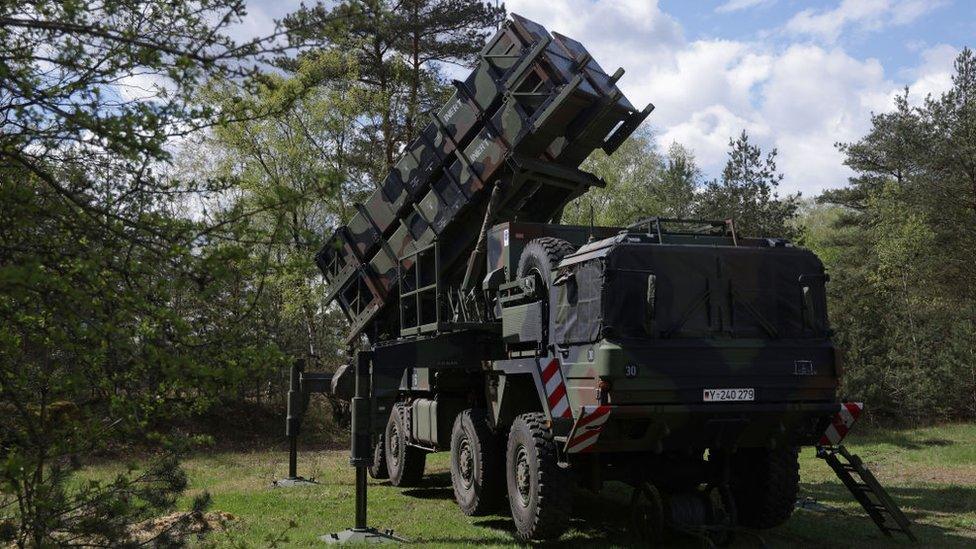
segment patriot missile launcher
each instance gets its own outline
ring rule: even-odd
[[[337,229],[315,258],[333,299],[350,321],[347,343],[360,346],[349,366],[332,376],[333,392],[350,399],[353,419],[352,462],[357,468],[356,528],[326,541],[368,541],[387,537],[366,527],[366,471],[397,486],[413,486],[422,480],[427,453],[448,450],[455,498],[465,515],[488,514],[507,502],[519,541],[558,538],[569,525],[573,481],[597,490],[605,479],[621,480],[633,486],[634,531],[656,539],[664,529],[705,532],[720,544],[738,527],[767,528],[783,523],[792,513],[798,489],[798,448],[814,445],[883,531],[910,533],[907,520],[861,462],[839,444],[863,408],[836,398],[841,365],[828,328],[824,266],[814,254],[782,239],[738,236],[732,221],[696,221],[649,218],[627,227],[585,227],[558,224],[565,205],[603,181],[578,167],[597,148],[611,155],[654,109],[634,107],[616,85],[624,70],[608,74],[579,43],[514,14],[486,44],[474,69],[404,151],[398,162],[347,224]],[[305,396],[326,386],[324,377],[295,371],[289,397],[290,475],[297,484],[295,440]]]

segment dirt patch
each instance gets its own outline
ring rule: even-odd
[[[132,533],[134,540],[143,543],[163,537],[171,539],[182,539],[192,535],[201,535],[211,532],[224,530],[230,522],[237,520],[234,515],[221,511],[213,511],[207,512],[194,511],[190,512],[178,512],[144,521],[134,526]]]
[[[869,464],[869,467],[883,483],[894,484],[910,484],[914,482],[920,482],[961,486],[976,486],[976,467],[969,466],[943,467],[904,463],[891,463],[882,465],[878,464]]]
[[[976,467],[961,467],[947,468],[910,465],[904,467],[899,471],[888,474],[898,482],[929,482],[934,483],[967,486],[976,486]]]

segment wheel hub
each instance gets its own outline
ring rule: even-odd
[[[631,499],[631,512],[632,530],[636,537],[636,541],[642,544],[659,544],[662,538],[665,523],[664,516],[664,504],[660,493],[654,485],[648,482],[640,482],[635,486]]]
[[[515,463],[515,482],[521,506],[528,507],[531,482],[531,476],[528,456],[524,446],[520,446],[517,451]]]
[[[463,486],[467,489],[470,489],[473,483],[473,473],[474,469],[473,456],[469,441],[466,436],[461,440],[457,457],[457,463]]]
[[[390,440],[387,442],[390,449],[390,456],[391,460],[395,466],[399,463],[400,438],[397,426],[394,423],[391,433]]]

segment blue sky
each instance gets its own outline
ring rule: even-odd
[[[861,58],[875,57],[889,70],[896,74],[900,71],[914,68],[918,63],[920,50],[940,44],[973,45],[976,34],[976,3],[970,0],[940,1],[902,2],[905,23],[887,17],[888,24],[877,26],[851,21],[837,41],[849,54]],[[837,9],[843,3],[836,0],[810,1],[788,0],[758,0],[695,2],[666,0],[659,3],[661,9],[680,22],[691,39],[723,38],[736,40],[751,39],[788,43],[788,35],[775,35],[774,30],[784,28],[793,17],[806,10],[823,13]],[[898,6],[900,2],[880,2],[862,1],[850,3],[866,6],[865,11],[874,11],[881,16],[880,22],[884,22],[891,6]]]
[[[949,85],[953,58],[963,46],[976,46],[976,0],[732,0],[710,1],[648,0],[507,0],[508,9],[583,42],[609,73],[621,65],[627,72],[619,86],[637,103],[653,102],[657,108],[649,119],[662,149],[676,141],[692,149],[709,177],[721,172],[729,138],[745,128],[761,146],[779,149],[779,166],[786,176],[782,190],[815,195],[824,189],[842,186],[849,174],[833,143],[856,140],[869,129],[871,113],[890,109],[893,95],[908,85],[916,102],[929,93],[937,94]],[[293,1],[254,0],[249,6],[250,16],[240,29],[241,35],[270,28],[271,21],[297,6]]]

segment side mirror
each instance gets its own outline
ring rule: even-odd
[[[803,309],[804,320],[807,327],[811,328],[815,328],[815,319],[814,310],[813,293],[809,285],[802,285]]]

